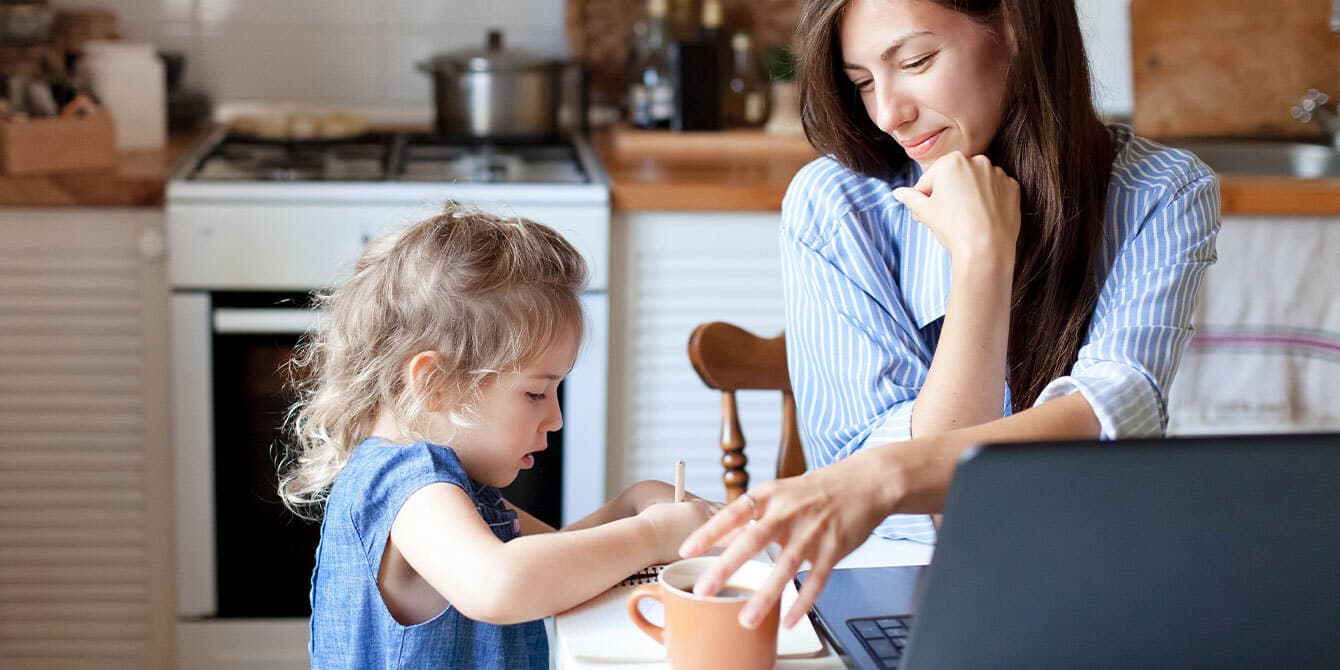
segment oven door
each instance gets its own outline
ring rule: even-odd
[[[174,449],[177,457],[179,614],[188,617],[304,617],[310,614],[307,593],[320,525],[294,517],[278,500],[276,468],[285,415],[294,398],[286,385],[285,366],[300,338],[314,325],[316,313],[304,307],[309,300],[305,294],[177,293],[173,298]]]
[[[317,313],[305,307],[310,299],[305,293],[220,292],[183,292],[173,295],[174,446],[177,457],[179,614],[185,617],[251,618],[308,617],[309,589],[320,525],[294,516],[281,503],[277,494],[277,462],[283,451],[285,417],[295,398],[288,386],[287,365],[299,340],[315,326]],[[561,524],[564,471],[562,430],[549,434],[549,450],[504,491],[509,500],[554,526]],[[568,384],[559,387],[560,405]]]

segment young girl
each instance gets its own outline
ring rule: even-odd
[[[712,511],[703,500],[673,504],[673,488],[660,482],[639,482],[596,512],[559,532],[506,502],[500,492],[546,448],[546,435],[563,425],[555,391],[574,363],[583,330],[578,294],[587,277],[580,254],[555,231],[527,219],[497,217],[449,203],[444,212],[369,246],[346,284],[320,299],[327,313],[319,333],[303,346],[294,364],[303,374],[292,419],[297,445],[282,467],[279,494],[295,512],[325,512],[312,582],[311,651],[313,668],[549,668],[549,652],[542,619],[589,599],[641,567],[675,559],[675,549]]]

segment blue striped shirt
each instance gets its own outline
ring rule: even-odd
[[[803,439],[811,466],[828,465],[870,444],[909,440],[912,410],[935,353],[949,296],[951,259],[929,229],[916,222],[892,194],[895,187],[913,185],[922,173],[914,161],[890,181],[860,176],[826,156],[802,168],[791,182],[784,200],[780,235],[787,316],[788,363],[797,402]],[[1214,241],[1220,226],[1218,182],[1212,172],[1189,152],[1171,149],[1133,135],[1127,126],[1111,126],[1115,153],[1107,198],[1104,235],[1097,268],[1101,289],[1086,338],[1070,373],[1049,383],[1036,404],[1075,392],[1082,393],[1098,417],[1103,439],[1164,434],[1167,423],[1165,394],[1192,331],[1192,319],[1205,272],[1216,260]],[[894,515],[875,532],[884,536],[934,541],[934,531],[925,515]],[[1010,414],[1009,388],[1001,416]]]

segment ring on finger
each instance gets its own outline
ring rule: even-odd
[[[758,516],[758,507],[756,501],[747,493],[741,493],[739,498],[745,501],[749,505],[751,512],[751,520],[757,520]]]

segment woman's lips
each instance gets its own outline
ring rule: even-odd
[[[918,138],[914,138],[914,141],[903,144],[904,149],[906,153],[910,158],[915,159],[923,157],[930,153],[938,141],[944,130],[942,129],[933,133]]]
[[[521,460],[523,469],[528,469],[534,466],[534,454],[525,454]]]

